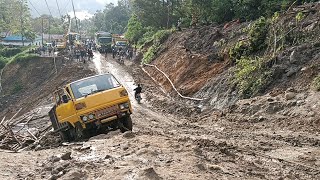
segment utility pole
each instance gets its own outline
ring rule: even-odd
[[[49,26],[48,30],[49,38],[49,44],[51,42],[51,38],[50,27],[51,24],[49,23],[51,22],[50,17],[48,18],[49,24],[48,22]]]
[[[41,17],[42,21],[42,47],[44,42],[44,41],[43,37],[44,39],[43,35],[44,37],[44,30],[43,25],[44,21],[43,23],[43,17]]]
[[[21,0],[21,11],[20,15],[21,27],[21,35],[22,39],[21,37],[22,42],[22,46],[24,46],[24,34],[23,21],[23,17],[22,19],[23,13],[23,0]]]

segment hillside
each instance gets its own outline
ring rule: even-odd
[[[320,7],[319,3],[300,6],[284,14],[275,14],[273,18],[267,19],[260,19],[254,22],[240,23],[233,21],[228,23],[224,26],[210,26],[200,27],[193,29],[185,29],[181,32],[178,31],[172,34],[157,53],[157,58],[151,63],[166,72],[177,88],[183,95],[196,97],[205,99],[201,104],[221,109],[230,106],[238,99],[248,98],[269,93],[283,92],[290,87],[300,92],[309,91],[311,83],[318,74],[319,67],[320,37],[320,27],[319,23],[320,13]],[[155,77],[158,82],[162,84],[166,90],[175,96],[176,94],[167,80],[162,74],[150,67],[145,67],[151,75]]]

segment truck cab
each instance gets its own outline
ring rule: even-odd
[[[116,79],[111,73],[106,74],[91,76],[68,84],[64,87],[54,92],[54,106],[49,113],[50,119],[52,123],[54,130],[60,133],[63,139],[68,140],[72,140],[81,139],[99,130],[114,129],[119,129],[123,132],[130,130],[132,130],[132,121],[130,117],[132,113],[132,108],[127,91]]]

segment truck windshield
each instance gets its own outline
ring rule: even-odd
[[[120,83],[110,74],[103,74],[105,75],[96,76],[92,77],[82,80],[75,82],[71,84],[71,88],[75,98],[77,99],[82,97],[100,92],[118,87],[120,86]]]
[[[99,38],[99,42],[102,43],[111,43],[112,42],[112,38],[107,37],[105,38]]]

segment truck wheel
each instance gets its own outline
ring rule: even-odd
[[[123,126],[120,126],[120,131],[123,133],[127,131],[132,131],[132,126],[133,126],[131,117],[130,116],[126,116],[128,117],[123,118],[121,122]]]
[[[81,140],[85,138],[85,133],[81,125],[80,124],[76,124],[76,126],[74,128],[75,136],[75,140]]]
[[[73,139],[71,135],[69,130],[65,131],[60,131],[59,133],[62,140],[65,141],[69,142],[73,140]]]

